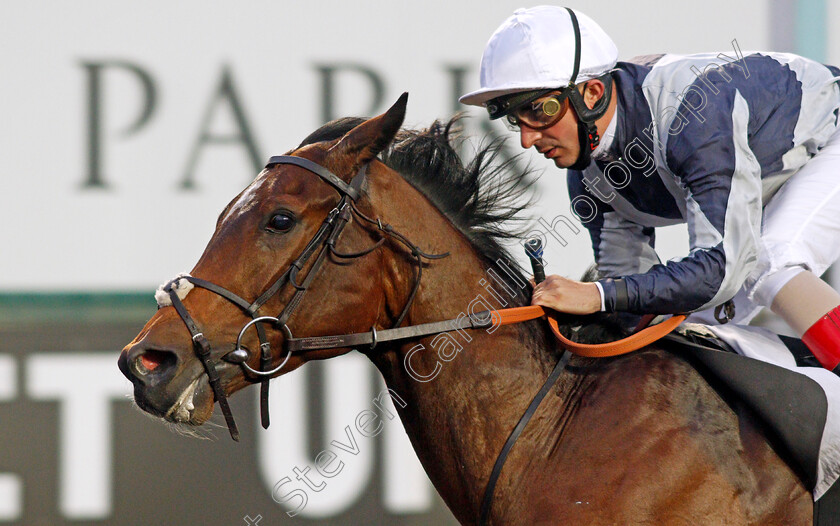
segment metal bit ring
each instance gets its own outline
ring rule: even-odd
[[[236,348],[233,352],[242,351],[246,352],[250,357],[250,353],[241,347],[241,340],[248,328],[259,322],[270,322],[275,325],[279,323],[279,318],[271,316],[261,316],[249,321],[241,330],[237,338],[236,344]],[[240,363],[239,365],[253,375],[260,377],[265,377],[272,376],[277,373],[283,368],[290,358],[291,354],[290,349],[280,365],[273,369],[268,371],[259,371],[254,369],[245,362]],[[284,333],[287,339],[291,339],[293,337],[291,332],[287,325],[284,323],[279,327]]]

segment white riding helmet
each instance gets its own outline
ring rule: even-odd
[[[487,43],[481,60],[480,73],[480,89],[462,96],[460,102],[467,105],[486,106],[488,101],[499,96],[526,91],[561,88],[568,85],[600,77],[613,68],[617,62],[618,52],[616,45],[597,23],[580,11],[574,10],[578,22],[580,35],[580,57],[576,79],[574,75],[576,39],[572,20],[568,8],[553,6],[538,6],[527,9],[519,9],[496,30]]]

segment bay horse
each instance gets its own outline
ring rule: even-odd
[[[457,317],[478,299],[495,307],[529,305],[531,288],[522,272],[512,265],[499,269],[499,262],[509,259],[500,239],[509,236],[498,224],[523,208],[511,199],[522,191],[525,174],[492,162],[499,145],[484,147],[467,167],[456,154],[449,125],[437,123],[423,132],[401,130],[406,104],[405,95],[385,113],[372,119],[344,119],[325,125],[261,173],[219,216],[214,234],[190,275],[197,284],[190,292],[177,279],[164,290],[173,305],[161,307],[119,357],[119,367],[133,383],[136,403],[145,411],[169,421],[198,426],[210,419],[216,400],[226,409],[226,396],[264,379],[244,369],[284,375],[312,360],[330,359],[358,348],[377,366],[389,388],[407,403],[396,406],[415,451],[437,491],[461,524],[475,524],[494,461],[514,426],[557,362],[561,353],[543,321],[456,331],[447,346],[435,345],[431,335],[377,343],[376,332]],[[795,472],[778,456],[758,421],[719,394],[687,361],[654,345],[637,352],[611,359],[572,358],[513,448],[497,484],[489,521],[494,524],[682,524],[773,525],[812,524],[813,500]],[[370,345],[285,351],[286,339],[349,334],[371,333]],[[563,317],[562,330],[581,341],[598,342],[612,336],[609,326],[597,318]],[[326,218],[336,216],[337,204],[353,204],[341,213],[346,227],[341,237],[323,233]],[[316,239],[334,241],[324,258],[302,258]],[[254,322],[261,314],[282,312],[294,301],[293,315]],[[233,291],[238,303],[218,291]]]

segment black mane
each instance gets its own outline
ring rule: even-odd
[[[426,196],[470,241],[488,268],[500,260],[507,262],[510,269],[524,282],[529,279],[501,243],[506,240],[524,239],[525,229],[518,215],[533,203],[532,188],[537,179],[529,165],[523,169],[517,164],[518,157],[502,159],[503,139],[496,139],[479,147],[471,161],[465,166],[458,152],[464,141],[455,133],[459,118],[457,116],[444,123],[436,120],[429,128],[421,130],[401,130],[388,148],[380,154],[380,159]],[[567,326],[596,322],[586,330],[575,339],[593,342],[614,339],[615,326],[598,313],[587,317],[559,316],[558,321]],[[299,147],[319,142],[336,140],[367,119],[347,117],[329,122],[305,138]],[[524,334],[538,342],[546,342],[547,326],[539,323],[520,324]],[[532,288],[528,286],[524,289],[515,288],[518,296],[511,302],[515,305],[530,305]],[[613,329],[604,326],[603,322],[612,325]],[[546,348],[543,344],[536,348]]]
[[[524,228],[517,228],[517,216],[532,204],[533,198],[527,198],[536,179],[530,167],[519,169],[516,158],[501,159],[503,140],[494,140],[480,147],[469,164],[464,165],[458,152],[464,143],[456,134],[457,116],[444,123],[436,120],[429,128],[422,130],[401,130],[388,148],[380,154],[380,159],[426,196],[470,241],[488,266],[499,260],[507,261],[520,278],[527,280],[500,241],[521,239],[525,233]],[[366,120],[361,118],[349,117],[329,122],[308,136],[299,146],[337,139]]]

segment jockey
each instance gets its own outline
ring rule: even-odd
[[[840,87],[840,69],[788,53],[742,52],[734,40],[732,52],[690,55],[651,55],[617,63],[617,48],[610,38],[590,17],[572,9],[545,6],[518,10],[490,37],[480,64],[480,89],[461,97],[461,103],[486,107],[492,119],[505,118],[520,134],[522,148],[532,147],[566,171],[573,211],[589,230],[601,280],[588,284],[552,275],[535,287],[532,303],[577,315],[600,311],[642,313],[694,313],[693,320],[713,324],[712,309],[733,299],[735,323],[748,323],[762,307],[769,307],[795,329],[823,366],[840,374],[840,295],[818,277],[840,256]],[[686,257],[661,264],[654,250],[654,227],[687,223],[691,250]]]

